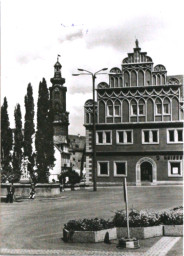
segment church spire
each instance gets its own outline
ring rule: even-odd
[[[57,61],[54,66],[54,76],[55,77],[51,78],[51,81],[53,85],[58,84],[62,85],[61,86],[65,83],[65,79],[63,78],[62,77],[61,70],[62,66],[59,61],[59,57],[61,57],[58,53],[57,57]]]

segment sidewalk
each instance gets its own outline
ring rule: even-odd
[[[182,239],[179,237],[158,237],[160,238],[155,238],[143,240],[140,241],[140,249],[120,249],[116,248],[117,242],[119,241],[114,241],[110,244],[99,243],[97,244],[68,244],[68,248],[64,249],[52,249],[54,250],[46,249],[8,249],[2,248],[0,251],[1,255],[60,255],[64,256],[66,255],[81,256],[96,255],[103,256],[101,255],[108,256],[164,256],[169,255],[176,256],[182,256]],[[172,254],[169,253],[170,249],[171,251]],[[179,245],[179,250],[177,249]]]

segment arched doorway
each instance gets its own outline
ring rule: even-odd
[[[147,182],[145,181],[152,182],[152,166],[150,162],[145,161],[145,162],[142,163],[140,167],[141,169],[141,182]]]
[[[155,162],[152,158],[146,157],[144,157],[140,159],[139,160],[136,164],[136,185],[141,185],[141,182],[147,181],[149,182],[153,182],[151,183],[156,184],[157,180],[157,166]]]

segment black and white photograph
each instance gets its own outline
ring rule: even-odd
[[[0,198],[0,255],[14,255],[109,256],[183,256],[183,189],[184,157],[183,153],[184,91],[184,14],[184,2],[180,0],[173,1],[159,0],[152,1],[140,0],[89,1],[79,0],[1,0],[1,133]]]

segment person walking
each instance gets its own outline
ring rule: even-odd
[[[33,183],[31,183],[31,189],[29,198],[32,199],[36,198],[35,197],[35,184]]]

